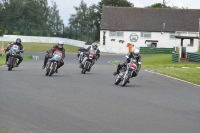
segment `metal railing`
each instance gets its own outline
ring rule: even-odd
[[[179,53],[172,53],[172,62],[179,62]]]
[[[147,47],[140,47],[140,53],[143,54],[170,54],[176,49],[174,48],[161,48]]]
[[[200,63],[200,54],[196,53],[193,53],[187,52],[187,57],[188,61],[196,62]]]

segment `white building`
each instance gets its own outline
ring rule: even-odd
[[[172,9],[164,8],[166,9],[150,8],[144,8],[122,7],[111,7],[105,6],[107,7],[103,7],[101,19],[100,36],[100,47],[99,45],[100,50],[105,52],[120,53],[127,53],[128,51],[127,44],[130,43],[134,44],[134,46],[139,47],[147,47],[170,48],[177,47],[181,46],[181,41],[180,36],[187,37],[183,41],[183,47],[186,47],[186,52],[197,52],[199,47],[199,26],[200,10],[194,9]]]

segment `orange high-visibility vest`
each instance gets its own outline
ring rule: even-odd
[[[129,52],[132,52],[132,50],[134,46],[132,44],[128,43],[127,46],[129,50]]]

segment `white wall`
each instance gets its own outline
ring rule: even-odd
[[[106,37],[106,43],[107,44],[103,45],[103,31],[100,31],[100,45],[99,47],[101,51],[115,53],[126,53],[128,52],[128,48],[126,47],[128,43],[132,43],[133,44],[137,47],[145,47],[147,46],[145,43],[146,40],[158,40],[157,47],[162,48],[168,48],[179,47],[181,43],[181,40],[179,39],[170,39],[170,33],[162,33],[161,35],[161,32],[152,32],[151,34],[151,38],[144,38],[140,37],[141,32],[135,31],[134,32],[128,31],[124,32],[124,37],[110,37],[109,35],[109,31],[106,31],[105,35]],[[194,40],[194,46],[188,46],[188,45],[190,42],[190,40],[186,39],[188,40],[184,40],[183,45],[184,46],[186,47],[187,52],[197,52],[198,50],[199,44],[199,40],[197,39]],[[132,33],[136,33],[137,34],[139,38],[137,42],[131,42],[129,38],[129,37]],[[119,43],[119,40],[124,40],[124,43]],[[111,41],[111,39],[115,39],[115,41]],[[190,34],[186,34],[189,36],[190,36]]]
[[[181,40],[179,39],[170,39],[169,36],[170,35],[169,33],[165,33],[161,34],[160,32],[152,32],[151,37],[152,38],[141,38],[140,36],[140,32],[129,32],[131,31],[124,32],[124,37],[109,37],[109,31],[106,31],[106,45],[103,45],[103,31],[100,31],[100,44],[99,48],[101,52],[120,53],[126,53],[128,52],[127,43],[131,43],[135,45],[137,47],[146,47],[145,40],[158,40],[157,47],[163,47],[168,48],[179,47],[181,43]],[[2,36],[4,37],[0,37],[0,41],[16,42],[14,41],[18,38],[22,38],[22,42],[32,42],[51,43],[56,43],[59,41],[63,41],[65,45],[66,44],[67,44],[80,47],[81,46],[87,47],[89,46],[85,46],[85,42],[83,41],[74,40],[65,38],[50,37],[30,36],[7,35],[6,35]],[[187,52],[197,52],[198,50],[199,45],[199,41],[200,40],[196,39],[194,41],[194,46],[188,46],[188,45],[190,42],[190,40],[184,40],[184,45],[182,46],[186,47]],[[132,33],[136,33],[139,37],[138,41],[136,42],[131,42],[129,38],[129,37]],[[195,35],[193,33],[191,34],[183,32],[182,32],[178,34],[180,35],[189,36]],[[124,43],[119,43],[119,40],[124,40]],[[111,39],[115,39],[115,41],[111,41]]]
[[[24,41],[25,42],[30,42],[45,43],[57,43],[59,41],[63,41],[65,45],[66,44],[67,44],[75,46],[85,46],[85,42],[83,41],[74,40],[65,38],[52,37],[48,37],[32,36],[27,36],[11,35],[5,35],[2,37],[0,37],[0,41],[4,42],[6,41],[11,42],[11,43],[16,41],[17,38],[20,38],[22,41],[22,45]]]

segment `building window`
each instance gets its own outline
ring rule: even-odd
[[[141,37],[144,38],[151,38],[151,32],[141,32]]]
[[[190,39],[190,44],[187,45],[190,46],[195,46],[193,45],[194,43],[194,39]]]
[[[110,31],[109,34],[109,36],[116,36],[116,31]]]
[[[116,37],[123,37],[124,36],[124,32],[122,31],[110,31],[109,34],[109,36]]]
[[[117,31],[117,37],[123,37],[124,36],[124,32],[122,31]]]
[[[170,33],[170,37],[169,35],[170,39],[175,39],[175,33]]]

